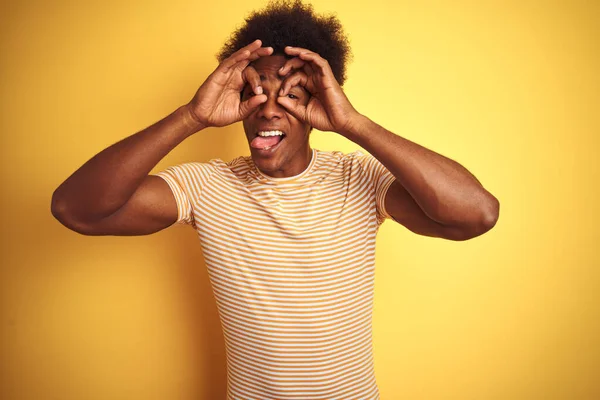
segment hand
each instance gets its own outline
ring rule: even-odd
[[[280,75],[286,75],[291,69],[295,70],[282,84],[277,102],[285,107],[292,115],[320,131],[332,131],[345,135],[360,115],[353,107],[335,78],[328,62],[316,53],[306,49],[287,46],[284,51],[289,55],[296,56],[286,62],[279,72]],[[312,95],[306,107],[300,104],[292,99],[285,97],[291,88],[297,85],[302,86]]]
[[[270,47],[261,47],[262,42],[257,40],[252,43],[240,49],[227,58],[217,67],[200,87],[193,98],[187,105],[193,118],[204,127],[222,127],[239,121],[247,117],[254,109],[267,100],[267,96],[262,94],[262,90],[254,77],[257,76],[256,71],[248,64],[260,57],[270,55],[274,49]],[[242,103],[240,94],[249,78],[253,81],[251,85],[256,95]]]

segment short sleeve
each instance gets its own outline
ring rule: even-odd
[[[378,224],[383,223],[385,219],[393,219],[392,217],[385,208],[385,198],[389,188],[395,179],[394,175],[376,158],[369,154],[365,154],[360,151],[357,151],[351,154],[353,154],[360,165],[362,170],[366,175],[369,181],[372,182],[375,196],[375,202]]]
[[[190,162],[169,167],[153,175],[160,177],[166,181],[170,188],[176,201],[178,212],[177,224],[192,225],[193,227],[195,223],[194,216],[194,209],[198,198],[200,197],[202,190],[209,182],[214,166],[208,163]]]

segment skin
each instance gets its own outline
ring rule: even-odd
[[[290,137],[285,139],[275,153],[267,155],[252,153],[253,158],[260,169],[273,176],[282,177],[295,175],[305,169],[310,160],[307,131],[302,126],[335,132],[356,143],[380,161],[396,177],[385,197],[385,207],[396,222],[419,234],[455,240],[466,240],[485,233],[495,225],[499,214],[499,203],[466,168],[452,160],[389,131],[369,119],[355,110],[335,78],[328,62],[318,54],[307,49],[287,46],[284,50],[289,59],[285,63],[281,57],[271,57],[271,52],[240,63],[228,73],[237,71],[229,81],[237,83],[230,88],[241,92],[247,84],[254,94],[243,93],[242,99],[232,100],[229,104],[239,108],[249,143],[258,128],[279,124],[289,130]],[[310,95],[307,102],[303,96],[298,99],[288,96],[298,92],[298,86],[303,87]],[[274,71],[283,61],[283,66],[277,73],[282,79],[280,86]],[[274,97],[277,87],[280,93]]]
[[[254,96],[247,101],[240,101],[240,93],[246,83],[243,72],[251,62],[273,53],[271,48],[261,46],[261,41],[255,41],[234,53],[226,59],[207,77],[190,101],[156,123],[105,148],[82,165],[53,192],[50,208],[53,216],[67,228],[85,235],[147,235],[163,229],[173,224],[178,216],[178,208],[172,192],[166,182],[162,178],[149,174],[158,162],[187,138],[211,126],[225,126],[243,120],[267,98],[263,95]]]
[[[267,100],[266,95],[260,94],[244,101],[240,100],[240,94],[249,79],[247,76],[249,64],[259,58],[271,55],[274,50],[270,47],[261,47],[261,41],[257,40],[238,50],[220,64],[209,76],[200,87],[192,99],[186,106],[194,122],[191,127],[195,133],[208,127],[222,127],[243,120],[261,104]]]
[[[279,74],[278,70],[285,64],[287,58],[282,55],[272,55],[273,49],[269,47],[261,47],[262,41],[256,41],[239,50],[225,60],[221,64],[200,87],[194,97],[187,106],[196,124],[194,129],[198,131],[210,127],[220,127],[243,121],[244,126],[252,157],[258,168],[267,175],[279,178],[297,175],[307,168],[310,161],[312,151],[307,140],[311,127],[306,121],[300,121],[278,102],[279,92],[287,74]],[[267,152],[251,147],[250,144],[259,130],[283,130],[286,135],[276,152]],[[284,96],[291,102],[301,105],[307,105],[310,97],[308,92],[298,85],[291,85]]]
[[[383,164],[396,177],[385,197],[385,207],[394,220],[418,234],[455,240],[465,240],[483,234],[495,225],[499,214],[499,203],[468,170],[456,162],[387,130],[356,111],[335,79],[327,61],[308,49],[285,47],[286,61],[280,55],[272,57],[273,48],[265,47],[257,40],[234,53],[220,64],[199,88],[191,101],[156,123],[106,148],[86,162],[57,188],[52,196],[51,211],[62,224],[75,231],[87,235],[143,235],[159,231],[174,223],[178,215],[177,205],[167,182],[149,173],[168,153],[188,137],[208,127],[222,127],[242,120],[250,144],[257,129],[281,129],[288,135],[274,154],[251,153],[255,162],[263,172],[274,177],[293,176],[305,170],[309,163],[311,152],[307,141],[310,127],[335,132],[358,144]]]
[[[266,151],[250,146],[251,155],[256,166],[264,173],[272,177],[281,178],[293,176],[299,174],[307,168],[311,160],[312,152],[309,143],[310,125],[294,116],[283,106],[278,102],[284,82],[291,74],[279,74],[280,69],[286,64],[287,58],[282,55],[273,55],[259,58],[244,70],[248,81],[242,93],[242,100],[247,100],[256,95],[261,94],[267,97],[266,101],[258,106],[250,115],[243,120],[243,125],[249,145],[255,138],[260,131],[280,130],[286,134],[277,147]],[[285,91],[287,100],[295,104],[306,106],[309,102],[311,96],[301,85],[287,85]]]
[[[277,101],[299,120],[323,131],[333,131],[358,144],[382,163],[396,178],[388,190],[384,200],[386,208],[395,221],[403,225],[415,233],[454,240],[467,240],[485,233],[495,225],[499,215],[499,201],[483,187],[476,177],[460,164],[452,160],[389,131],[374,122],[354,109],[335,78],[328,62],[318,54],[307,49],[287,46],[284,51],[292,57],[278,73],[286,77]],[[298,84],[312,94],[307,104],[292,101],[285,95]]]

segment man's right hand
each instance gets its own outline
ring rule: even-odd
[[[263,56],[271,55],[273,49],[269,47],[261,47],[262,43],[259,39],[238,50],[220,64],[199,88],[194,97],[187,106],[193,118],[203,127],[222,127],[239,121],[245,118],[258,106],[267,100],[267,96],[263,94],[257,74],[252,72],[253,68],[248,67],[249,63]],[[247,82],[251,84],[253,90],[256,95],[242,103],[240,94]]]

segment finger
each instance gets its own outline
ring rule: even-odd
[[[290,55],[294,55],[297,56],[302,53],[315,53],[310,50],[303,48],[300,47],[286,46],[284,49],[285,52]]]
[[[241,119],[245,119],[261,104],[267,101],[267,96],[263,94],[259,95],[256,95],[245,101],[240,103],[240,115]]]
[[[273,51],[273,47],[262,47],[252,52],[248,58],[250,61],[254,61],[259,58],[265,56],[271,55]]]
[[[306,62],[303,67],[303,70],[307,76],[310,76],[314,74],[314,71],[312,67],[310,62]]]
[[[294,55],[301,59],[305,61],[309,61],[319,67],[323,72],[330,68],[328,61],[319,55],[319,54],[304,48],[287,46],[284,50],[287,54]]]
[[[240,92],[243,90],[246,83],[246,79],[244,77],[244,72],[249,64],[249,60],[245,59],[247,60],[242,60],[235,64],[231,67],[229,73],[225,74],[225,84],[230,86],[234,89]]]
[[[290,71],[293,69],[299,69],[304,66],[305,62],[299,58],[295,57],[294,58],[287,60],[285,64],[280,68],[279,73],[280,75],[284,76]]]
[[[262,46],[262,42],[258,39],[253,42],[235,52],[221,63],[221,66],[224,72],[226,72],[231,68],[241,61],[246,59],[256,50]]]
[[[285,97],[278,97],[277,102],[287,109],[295,118],[305,123],[307,122],[306,117],[306,106],[303,105],[289,98]]]
[[[304,52],[299,54],[299,58],[303,60],[308,61],[312,63],[318,67],[322,72],[326,72],[331,70],[328,61],[316,53],[310,52]]]
[[[243,59],[231,67],[230,69],[236,69],[241,72],[253,61],[263,56],[269,55],[274,50],[270,47],[265,47],[258,49],[252,53],[247,57]]]
[[[249,64],[243,71],[242,76],[243,80],[249,84],[253,92],[258,95],[263,93],[260,77],[257,71]]]
[[[243,71],[249,66],[250,62],[248,59],[243,59],[245,60],[242,60],[237,63],[230,68],[230,71],[234,71],[239,72],[240,76],[244,75],[243,74]],[[244,83],[243,80],[244,80],[242,76],[242,84]]]
[[[308,77],[304,72],[300,71],[295,71],[292,75],[288,76],[283,82],[279,92],[279,96],[286,96],[291,88],[297,86],[301,86],[305,89],[308,81]]]
[[[294,60],[295,58],[299,59],[304,62],[303,66],[302,67],[305,73],[310,76],[314,72],[312,67],[311,66],[311,62],[305,62],[309,60],[305,60],[301,58],[300,59],[300,54],[307,53],[314,54],[318,54],[303,48],[298,47],[286,46],[284,49],[285,52],[290,55],[295,55]]]
[[[237,91],[241,94],[245,87],[245,86],[249,81],[245,71],[249,66],[250,61],[246,59],[239,62],[231,67],[230,72],[222,75],[224,80],[222,84],[228,86]],[[252,86],[254,94],[256,92],[254,90],[255,86]]]

